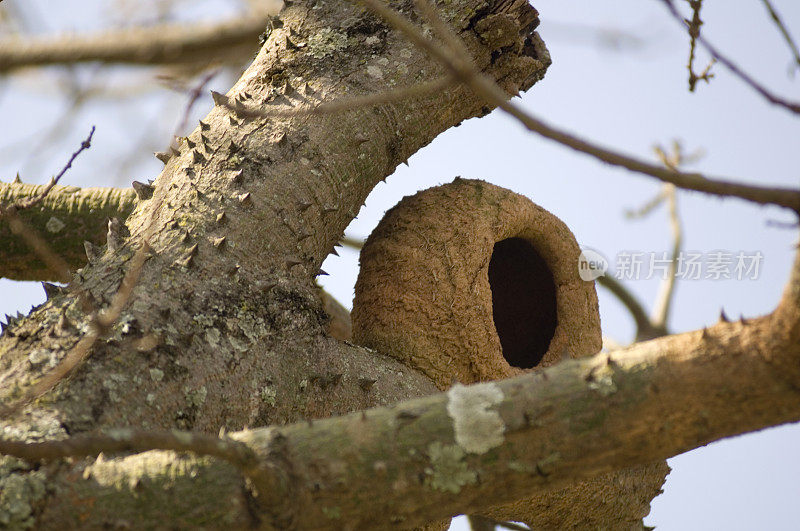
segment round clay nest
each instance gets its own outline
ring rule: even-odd
[[[571,231],[560,220],[525,197],[482,181],[457,179],[452,183],[426,190],[405,198],[385,215],[361,250],[361,268],[356,285],[352,316],[354,342],[396,358],[428,375],[443,390],[456,381],[463,384],[504,378],[551,365],[565,357],[582,357],[597,353],[602,345],[597,298],[593,282],[583,281],[578,274],[580,249]]]

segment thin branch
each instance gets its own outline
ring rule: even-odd
[[[255,453],[244,443],[225,437],[217,437],[201,433],[176,430],[166,431],[155,431],[124,428],[107,430],[103,433],[88,434],[71,437],[66,439],[38,442],[25,442],[0,439],[0,454],[12,456],[32,462],[70,457],[95,457],[102,453],[119,452],[143,452],[153,450],[169,450],[181,452],[188,452],[220,458],[243,470],[253,467],[257,460]]]
[[[254,118],[297,117],[302,116],[332,114],[350,111],[356,109],[392,103],[423,96],[443,90],[455,84],[452,79],[444,77],[430,81],[406,87],[402,87],[389,91],[353,97],[343,97],[316,105],[305,105],[287,109],[276,108],[272,109],[267,109],[251,107],[237,100],[218,93],[213,93],[215,102],[226,107],[240,116]]]
[[[776,26],[786,42],[790,50],[793,57],[794,68],[800,68],[800,51],[797,46],[787,28],[784,24],[781,18],[770,2],[770,0],[762,0],[762,2],[769,13]]]
[[[362,239],[348,236],[344,236],[339,242],[344,245],[360,251],[363,248],[364,242]]]
[[[91,141],[96,129],[93,125],[86,139],[82,142],[80,146],[71,156],[67,162],[57,175],[53,177],[41,192],[36,196],[32,198],[18,201],[11,206],[18,211],[35,206],[41,202],[58,182],[63,175],[71,168],[74,161],[83,151],[91,147]]]
[[[670,227],[673,242],[668,270],[660,285],[653,311],[651,321],[655,327],[665,331],[671,306],[674,299],[677,275],[677,261],[682,248],[682,230],[678,214],[677,205],[676,189],[674,185],[665,185],[668,208]]]
[[[656,327],[651,321],[646,311],[637,298],[621,283],[611,275],[606,275],[598,277],[597,283],[609,290],[625,307],[633,317],[636,325],[635,342],[644,341],[666,335],[667,331],[662,328]]]
[[[724,55],[714,46],[705,39],[702,35],[698,34],[697,41],[719,62],[769,102],[784,108],[796,114],[800,114],[800,103],[781,98],[767,88],[745,72],[731,60]],[[661,0],[665,5],[674,18],[684,24],[688,24],[678,11],[674,4],[673,0]]]
[[[712,180],[700,173],[686,173],[668,169],[617,153],[548,125],[508,100],[508,95],[490,79],[477,70],[469,58],[453,57],[453,53],[424,36],[419,29],[379,0],[358,0],[400,31],[413,43],[419,46],[449,69],[454,77],[471,88],[474,93],[488,102],[499,107],[517,119],[528,129],[573,149],[593,156],[601,161],[654,177],[682,188],[722,196],[734,196],[760,204],[774,204],[800,213],[800,189],[760,187],[719,180]]]
[[[155,65],[197,62],[210,62],[217,58],[243,55],[244,49],[257,49],[258,37],[268,24],[268,16],[250,14],[217,24],[170,24],[144,28],[128,29],[88,36],[61,36],[34,40],[14,38],[0,40],[0,73],[22,68],[96,61],[108,63]]]
[[[708,82],[714,76],[709,72],[714,63],[714,58],[708,65],[705,70],[698,75],[694,71],[694,63],[696,48],[697,37],[700,35],[701,27],[703,23],[700,17],[700,13],[703,0],[688,0],[693,12],[693,16],[691,21],[687,21],[690,38],[690,50],[689,59],[687,67],[689,74],[688,82],[690,92],[694,92],[697,82],[701,80]]]
[[[52,251],[50,247],[41,236],[21,219],[15,207],[11,206],[6,208],[0,208],[0,217],[4,217],[8,222],[12,232],[25,242],[26,245],[45,263],[52,274],[52,278],[60,282],[66,283],[70,281],[72,277],[69,265],[57,254]]]

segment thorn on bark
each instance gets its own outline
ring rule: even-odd
[[[310,84],[307,82],[305,82],[302,88],[304,94],[307,95],[314,93],[314,91]]]
[[[723,309],[720,310],[719,322],[723,322],[727,323],[730,322]]]
[[[701,338],[702,340],[706,340],[709,338],[709,334],[707,328],[705,327],[704,326],[701,334]]]
[[[328,254],[331,254],[335,256],[339,256],[338,252],[335,247],[332,247],[331,252]]]
[[[100,250],[98,246],[89,241],[84,241],[84,247],[88,262],[91,262],[99,258],[100,254]]]
[[[22,181],[20,177],[19,172],[17,172],[15,177],[13,181],[12,180],[12,184],[22,184]]]
[[[248,192],[236,196],[240,204],[248,204],[252,202],[251,198],[251,194]]]
[[[271,143],[281,145],[285,143],[286,142],[286,138],[287,136],[285,132],[281,131],[273,135],[271,139]]]
[[[120,222],[118,218],[114,217],[114,218],[109,219],[107,227],[108,227],[107,234],[107,250],[113,253],[117,251],[120,244]]]
[[[211,95],[215,105],[218,106],[222,106],[228,103],[229,99],[228,97],[218,92],[212,90]]]
[[[156,158],[166,165],[171,157],[171,154],[168,152],[155,152],[154,154]]]
[[[137,181],[133,181],[132,186],[139,200],[146,200],[150,199],[153,195],[154,187],[148,184]]]
[[[289,96],[295,94],[295,90],[288,79],[286,79],[283,86],[283,93],[287,96]]]
[[[172,155],[173,156],[179,156],[180,154],[180,150],[173,146],[170,147],[170,152]]]
[[[226,237],[222,236],[222,237],[213,238],[212,241],[213,246],[218,249],[221,249],[224,245],[226,241]]]
[[[232,176],[231,181],[236,184],[241,184],[243,181],[243,171],[244,170],[240,169],[239,170],[235,172]]]
[[[189,255],[183,258],[175,260],[174,264],[178,266],[187,268],[191,267],[193,261],[194,255]]]
[[[328,276],[329,274],[323,270],[321,269],[319,269],[317,273],[316,272],[315,277],[320,276]]]
[[[229,146],[229,150],[231,153],[235,153],[239,151],[240,150],[240,146],[236,144],[233,140],[230,140]]]
[[[199,123],[201,131],[206,131],[210,129],[210,124],[207,123],[202,120],[199,120]]]
[[[275,281],[260,281],[258,284],[259,288],[261,288],[264,292],[268,292],[272,290],[277,284]]]
[[[216,215],[216,222],[221,224],[222,223],[226,220],[226,215],[224,211],[221,212]]]
[[[42,286],[44,290],[46,297],[48,300],[55,296],[60,294],[63,292],[63,288],[54,284],[46,282],[42,282]]]
[[[201,132],[200,139],[204,147],[208,145],[209,141],[208,137],[205,134],[204,136]]]
[[[200,150],[193,150],[192,153],[192,159],[194,163],[201,163],[205,161],[206,160],[204,156],[198,151]]]
[[[739,321],[741,325],[746,325],[748,324],[748,320],[744,318],[742,314],[740,314],[740,316]]]
[[[368,378],[360,378],[358,381],[359,386],[364,392],[369,391],[372,387],[377,381],[376,379]]]
[[[234,126],[239,124],[239,123],[236,118],[232,115],[230,115],[229,118],[229,122],[231,126]]]
[[[191,149],[194,149],[196,146],[196,142],[187,137],[186,138],[186,142],[187,146]]]
[[[302,264],[302,260],[301,260],[296,257],[288,257],[285,261],[285,265],[287,269],[291,269],[293,267],[297,265]]]

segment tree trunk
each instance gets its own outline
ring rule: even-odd
[[[374,186],[445,129],[491,110],[461,85],[391,104],[357,108],[334,116],[254,117],[218,104],[180,146],[154,181],[153,197],[139,201],[121,231],[111,234],[105,251],[76,273],[70,285],[27,316],[8,325],[0,341],[0,376],[6,404],[23,396],[89,332],[92,310],[109,306],[137,249],[147,242],[151,249],[133,293],[118,320],[92,347],[89,358],[51,391],[3,422],[4,436],[29,441],[63,438],[106,427],[177,428],[211,433],[336,415],[434,392],[436,388],[428,378],[390,358],[330,338],[314,282],[319,267]],[[385,91],[440,79],[447,72],[368,11],[348,2],[292,2],[268,30],[268,38],[252,64],[228,93],[231,103],[260,111],[287,110],[302,104]],[[511,96],[542,78],[550,58],[534,30],[539,19],[526,1],[449,2],[443,13],[470,48],[477,66],[498,81]],[[125,514],[136,527],[163,524],[164,509],[154,498],[126,499],[122,506],[59,497],[59,487],[89,470],[84,462],[30,469],[17,460],[4,457],[0,484],[3,488],[3,522],[11,527],[56,522],[94,527],[110,524],[115,514]],[[175,525],[212,527],[248,521],[247,498],[240,484],[215,482],[213,471],[200,475],[195,508],[176,515]],[[512,39],[501,42],[480,37],[474,29],[478,21],[499,14],[516,26]],[[146,490],[162,480],[144,477],[155,465],[144,456],[130,478]],[[201,500],[205,497],[231,501],[233,509],[219,514]],[[411,15],[408,1],[392,5]],[[170,474],[187,474],[176,461]]]

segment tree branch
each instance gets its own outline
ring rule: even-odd
[[[335,529],[346,523],[355,527],[393,523],[405,527],[463,512],[472,512],[619,468],[663,459],[721,438],[800,419],[800,343],[795,341],[798,331],[799,258],[786,296],[775,314],[746,322],[721,322],[708,329],[638,343],[612,355],[600,354],[588,359],[568,360],[540,372],[498,382],[456,387],[445,393],[332,419],[236,433],[231,437],[248,445],[262,465],[249,471],[260,482],[278,487],[274,491],[257,494],[259,516],[276,528],[289,522],[300,528]],[[101,488],[87,471],[83,478],[64,486],[57,510],[74,513],[78,509],[90,524],[103,509],[75,505],[73,496],[86,497]],[[213,462],[189,458],[183,461],[201,475]],[[120,459],[114,473],[122,477],[138,457]],[[239,475],[234,469],[223,469],[227,481]],[[169,497],[179,510],[187,501]],[[778,316],[793,316],[790,324]],[[175,481],[194,481],[186,476]]]
[[[48,37],[35,40],[28,38],[7,38],[0,41],[0,73],[9,72],[20,68],[71,64],[96,61],[100,62],[145,65],[159,65],[198,62],[206,63],[231,57],[244,58],[258,48],[258,37],[267,27],[269,17],[250,13],[245,16],[216,24],[170,24],[144,28],[127,29],[93,35]]]
[[[69,269],[74,270],[86,264],[87,260],[83,244],[86,240],[98,246],[106,243],[106,219],[111,218],[126,219],[137,202],[134,189],[99,188],[83,188],[55,185],[39,204],[39,208],[27,209],[17,213],[21,220],[39,234],[47,234],[49,248],[64,261]],[[7,224],[0,222],[0,276],[14,280],[59,280],[39,257],[30,251],[24,240],[14,235]],[[19,201],[27,201],[40,196],[47,185],[35,185],[16,183],[0,183],[0,205],[13,204]]]

